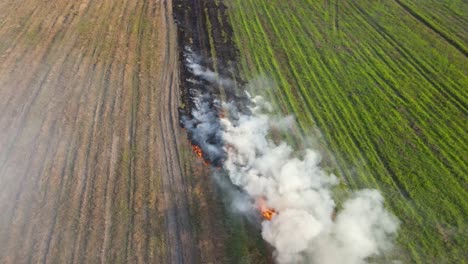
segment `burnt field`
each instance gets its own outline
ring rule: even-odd
[[[220,63],[233,63],[236,53],[231,44],[223,6],[207,1],[68,1],[64,0],[49,2],[30,0],[21,2],[8,0],[0,3],[0,209],[0,263],[219,263],[244,261],[269,262],[263,256],[267,250],[259,237],[246,234],[257,232],[242,219],[231,215],[225,208],[222,197],[211,181],[209,168],[192,153],[191,146],[179,123],[179,109],[189,109],[190,103],[186,80],[189,76],[183,64],[183,51],[187,44],[202,55],[217,51],[219,60],[207,62],[207,67],[219,67]]]
[[[180,119],[180,124],[184,129],[195,153],[203,160],[206,166],[212,168],[210,174],[214,180],[214,189],[222,214],[222,231],[223,243],[216,245],[215,251],[222,252],[224,263],[273,263],[272,250],[262,239],[258,219],[250,222],[243,216],[231,210],[231,192],[233,187],[226,174],[222,176],[221,185],[215,175],[222,169],[224,158],[209,155],[208,151],[202,147],[206,143],[218,149],[222,149],[224,142],[215,133],[203,135],[202,142],[198,142],[192,131],[197,131],[196,127],[187,127],[187,120],[191,119],[193,111],[198,111],[196,102],[202,95],[204,104],[209,105],[209,112],[215,115],[212,121],[218,123],[220,118],[223,114],[219,106],[219,101],[231,102],[240,110],[245,110],[248,100],[245,95],[243,86],[247,83],[239,76],[237,61],[239,57],[238,50],[232,38],[233,32],[229,22],[226,5],[221,1],[198,0],[194,1],[173,0],[175,21],[178,29],[178,36],[180,71],[181,97],[181,105],[179,109]],[[197,71],[207,72],[213,77],[208,79]],[[200,226],[206,228],[205,223]],[[230,185],[226,188],[225,184]]]

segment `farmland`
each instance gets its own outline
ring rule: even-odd
[[[273,263],[272,248],[262,240],[259,226],[232,212],[229,197],[210,175],[215,171],[195,155],[179,120],[181,113],[188,114],[194,104],[188,91],[194,81],[206,85],[187,70],[183,56],[188,47],[204,59],[203,66],[235,82],[236,92],[220,87],[209,87],[220,100],[234,100],[248,80],[252,92],[267,97],[281,114],[294,114],[299,124],[287,140],[298,147],[312,145],[320,149],[324,156],[323,166],[341,177],[342,182],[336,189],[338,204],[354,189],[369,187],[381,189],[387,205],[402,221],[396,247],[389,259],[398,259],[405,263],[458,263],[466,261],[468,194],[467,176],[468,42],[468,3],[460,0],[393,0],[389,1],[297,0],[198,0],[74,1],[6,0],[0,2],[0,252],[0,263]]]
[[[213,186],[209,168],[193,154],[185,133],[179,126],[178,113],[181,90],[179,83],[179,65],[177,31],[173,18],[172,1],[44,1],[36,0],[20,1],[7,0],[0,3],[0,159],[0,263],[226,263],[232,247],[228,247],[231,232],[247,241],[247,231],[241,223],[231,224],[226,218],[220,195]]]
[[[468,65],[467,52],[468,4],[463,1],[410,1],[406,0],[384,1],[314,1],[306,0],[290,1],[234,0],[226,2],[235,42],[240,51],[239,69],[247,80],[266,78],[276,85],[253,88],[253,93],[266,95],[282,113],[296,115],[303,135],[317,134],[315,128],[319,129],[321,142],[333,158],[330,167],[342,177],[347,189],[370,187],[380,189],[386,198],[387,205],[400,219],[401,225],[394,254],[403,262],[432,263],[454,263],[466,261],[468,196],[467,191],[467,156]]]

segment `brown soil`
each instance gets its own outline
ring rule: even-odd
[[[224,263],[226,234],[222,217],[223,211],[211,183],[207,167],[192,154],[185,134],[178,125],[179,87],[178,46],[171,1],[146,0],[124,1],[59,0],[55,1],[31,0],[22,1],[6,0],[0,3],[0,255],[1,263]]]

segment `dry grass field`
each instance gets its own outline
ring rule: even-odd
[[[30,0],[22,1],[6,0],[0,2],[0,246],[0,263],[222,263],[225,253],[226,234],[222,205],[210,180],[208,170],[202,161],[196,159],[178,122],[179,87],[177,34],[172,15],[172,1],[145,0],[101,1],[80,1],[64,0],[52,1]]]

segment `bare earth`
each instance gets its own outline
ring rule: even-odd
[[[225,234],[223,233],[222,212],[209,179],[207,168],[191,152],[185,134],[178,125],[179,84],[177,40],[171,1],[146,0],[98,1],[85,0],[79,1],[3,0],[0,4],[0,263],[223,263]]]

